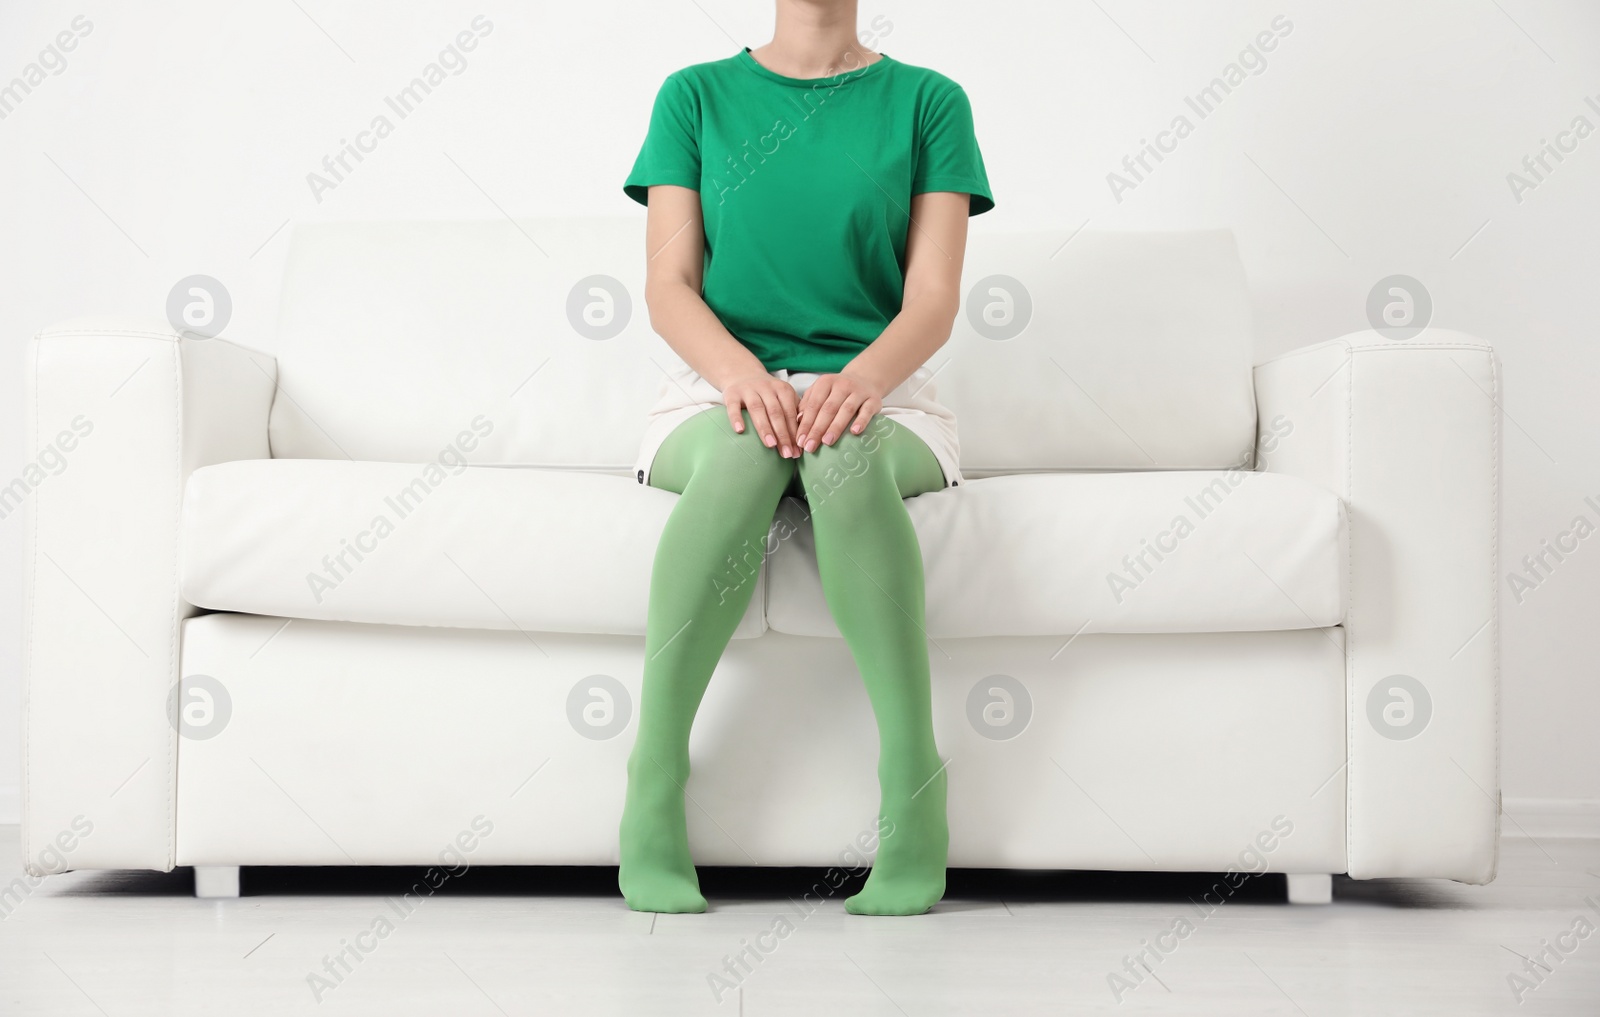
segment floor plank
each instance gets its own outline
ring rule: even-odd
[[[1600,935],[1566,939],[1574,948],[1536,982],[1524,964],[1577,925],[1600,931],[1600,840],[1506,839],[1498,881],[1483,888],[1429,880],[1335,881],[1333,905],[1292,907],[1282,902],[1282,877],[1253,878],[1220,907],[1196,905],[1216,878],[1204,874],[952,873],[950,895],[930,915],[909,919],[868,919],[843,913],[843,892],[803,899],[820,874],[807,870],[715,870],[702,877],[713,910],[702,916],[657,916],[630,912],[615,893],[615,870],[472,869],[409,907],[399,903],[418,872],[399,869],[247,869],[240,900],[196,901],[188,871],[63,873],[21,891],[17,827],[0,829],[0,1013],[65,1015],[484,1014],[934,1015],[983,1013],[1382,1014],[1600,1014]],[[357,942],[374,944],[344,968],[333,957]]]

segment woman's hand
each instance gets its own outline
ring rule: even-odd
[[[777,448],[783,458],[799,458],[801,447],[795,436],[794,427],[798,412],[796,391],[790,383],[762,371],[738,377],[723,388],[722,393],[732,427],[736,433],[743,433],[745,428],[741,410],[748,411],[757,433],[768,448]]]
[[[848,374],[826,374],[820,376],[807,390],[801,399],[796,443],[807,451],[815,452],[820,444],[832,446],[844,433],[847,426],[854,434],[860,434],[875,414],[881,411],[883,393],[862,379]]]

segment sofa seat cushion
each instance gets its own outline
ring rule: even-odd
[[[197,469],[186,485],[181,525],[180,578],[182,597],[199,607],[293,618],[556,633],[643,635],[650,577],[657,541],[677,496],[613,475],[543,469],[305,459],[272,459],[231,462]],[[756,595],[735,636],[753,637],[762,633],[761,597]],[[764,576],[752,579],[758,595]]]
[[[926,579],[926,628],[929,638],[1056,635],[1066,638],[1081,632],[1162,633],[1284,630],[1339,625],[1344,617],[1347,540],[1343,501],[1333,493],[1286,475],[1232,470],[1123,473],[1023,474],[984,478],[908,500],[907,505],[922,547]],[[805,502],[786,498],[772,538],[778,545],[769,563],[767,624],[772,630],[798,635],[839,636],[823,597]]]

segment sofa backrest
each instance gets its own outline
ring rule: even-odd
[[[269,428],[273,456],[423,462],[465,445],[470,462],[626,471],[635,459],[648,410],[678,359],[650,327],[644,301],[643,220],[637,217],[505,221],[316,223],[296,229],[286,270],[277,347],[280,385]],[[1255,437],[1249,310],[1242,270],[1230,232],[1106,233],[1060,231],[971,237],[963,285],[963,305],[951,342],[929,361],[940,397],[959,416],[963,470],[974,476],[1032,470],[1220,468],[1244,462]]]

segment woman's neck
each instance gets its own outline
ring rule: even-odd
[[[781,75],[803,79],[820,78],[857,69],[880,58],[878,54],[861,46],[857,37],[857,0],[777,0],[775,29],[772,41],[750,52],[764,66]]]

